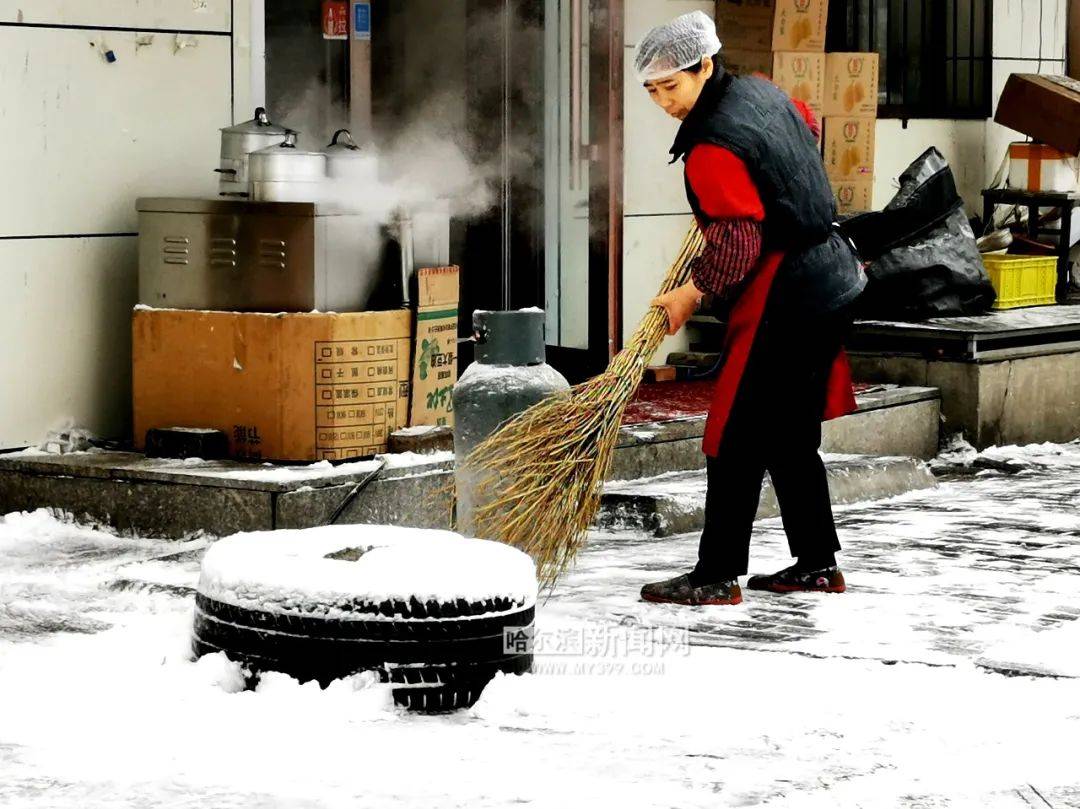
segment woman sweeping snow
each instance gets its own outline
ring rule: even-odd
[[[810,591],[843,592],[845,584],[834,555],[840,548],[833,520],[825,469],[819,454],[822,420],[852,412],[855,400],[842,344],[851,322],[851,306],[866,284],[860,262],[835,227],[836,209],[816,142],[817,124],[807,107],[796,104],[766,79],[728,75],[718,60],[721,45],[712,20],[696,11],[648,32],[637,47],[635,72],[655,102],[682,123],[670,154],[684,160],[687,197],[707,242],[688,283],[653,301],[666,310],[671,335],[684,325],[708,293],[730,305],[721,369],[704,437],[708,483],[705,524],[696,567],[688,574],[644,586],[641,596],[648,601],[694,605],[741,603],[739,576],[747,573],[751,534],[765,471],[770,473],[795,564],[775,574],[749,577],[748,589],[778,592]]]

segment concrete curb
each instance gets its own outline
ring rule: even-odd
[[[201,532],[222,537],[234,532],[322,526],[370,470],[364,466],[329,467],[295,478],[265,479],[267,468],[260,464],[225,461],[190,463],[172,462],[125,452],[94,452],[66,455],[0,454],[0,513],[49,507],[70,513],[80,520],[147,537],[182,538]],[[699,417],[623,427],[609,479],[626,480],[642,478],[629,493],[625,484],[611,484],[605,500],[607,514],[626,514],[620,520],[660,535],[696,530],[701,520],[696,501],[704,497],[701,444],[706,418]],[[937,445],[939,397],[934,389],[888,389],[860,396],[860,412],[824,425],[826,451],[875,455],[922,457]],[[338,523],[389,523],[417,527],[447,527],[450,523],[453,478],[452,463],[443,461],[387,469],[361,491],[340,516]],[[898,483],[865,483],[867,473],[857,474],[847,467],[833,471],[833,489],[840,502],[889,495],[905,489]],[[660,471],[669,483],[684,474],[689,488],[681,500],[648,482]],[[903,478],[898,468],[889,477],[875,471],[878,480]],[[916,487],[918,475],[911,470],[907,487]],[[881,493],[851,495],[848,491]]]

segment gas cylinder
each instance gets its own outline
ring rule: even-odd
[[[462,374],[453,391],[453,406],[455,415],[454,442],[456,461],[457,525],[459,531],[469,536],[478,536],[472,513],[484,502],[478,490],[480,470],[469,469],[464,461],[475,447],[507,420],[546,398],[569,390],[569,384],[562,375],[545,362],[545,311],[536,308],[512,311],[475,311],[473,315],[473,335],[475,342],[475,360]]]

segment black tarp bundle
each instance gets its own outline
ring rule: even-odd
[[[935,317],[979,314],[988,310],[997,297],[983,265],[973,233],[964,212],[951,170],[942,155],[934,148],[930,148],[907,168],[900,178],[900,190],[883,211],[858,215],[842,223],[841,229],[854,243],[867,266],[868,284],[860,300],[857,314],[860,318],[910,321]]]

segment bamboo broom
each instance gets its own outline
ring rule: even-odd
[[[625,409],[641,383],[645,368],[667,333],[667,317],[662,307],[650,307],[626,345],[602,374],[572,388],[568,394],[548,398],[509,420],[470,453],[464,464],[468,473],[477,483],[477,507],[471,518],[477,536],[500,539],[529,553],[535,561],[542,586],[551,587],[573,561],[598,510],[603,483],[609,470]],[[658,294],[664,294],[685,283],[690,277],[692,260],[699,254],[704,241],[696,223],[686,235],[679,254],[669,270]]]

